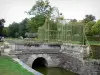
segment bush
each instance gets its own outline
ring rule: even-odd
[[[87,40],[90,41],[100,41],[100,36],[87,36]]]

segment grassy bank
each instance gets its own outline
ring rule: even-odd
[[[87,41],[87,46],[88,44],[91,45],[100,45],[100,41]]]
[[[33,75],[33,74],[29,72],[16,62],[11,59],[10,57],[4,56],[0,56],[0,75]]]

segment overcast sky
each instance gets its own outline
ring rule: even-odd
[[[63,14],[66,19],[71,19],[75,18],[79,20],[82,20],[86,14],[91,14],[95,16],[97,20],[100,19],[100,0],[49,0],[51,5],[54,6],[58,7],[59,10],[62,14],[63,12]],[[25,13],[25,11],[29,11],[35,3],[35,0],[0,0],[0,19],[3,18],[6,20],[5,26],[7,26],[13,22],[13,21],[17,22],[21,22],[25,17],[31,17]]]

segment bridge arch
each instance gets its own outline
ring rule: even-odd
[[[32,66],[33,69],[39,67],[47,67],[48,65],[48,63],[46,59],[42,57],[39,57],[37,58],[33,61]]]
[[[31,67],[35,66],[34,65],[34,62],[36,62],[38,58],[39,62],[41,62],[40,59],[40,58],[44,58],[42,62],[44,61],[46,64],[46,67],[56,67],[60,62],[58,56],[57,58],[58,54],[34,54],[30,55],[28,58],[27,56],[27,61],[25,63]],[[45,59],[46,60],[44,60],[44,59]],[[46,62],[47,62],[48,63],[46,63]]]

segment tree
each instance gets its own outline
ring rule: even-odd
[[[29,19],[25,18],[22,22],[18,23],[15,23],[15,22],[11,24],[8,28],[9,34],[9,36],[14,37],[22,36],[25,37],[25,34],[26,32],[31,33],[36,33],[38,30],[38,28],[44,25],[46,17],[48,16],[49,13],[50,15],[51,8],[52,8],[47,0],[40,0],[36,1],[36,3],[28,13],[28,14],[33,15],[33,17]]]
[[[34,16],[39,15],[44,15],[44,16],[48,14],[51,8],[52,8],[48,0],[37,0],[36,3],[28,13],[31,15],[36,15]]]
[[[29,20],[30,19],[26,18],[21,22],[19,24],[19,33],[18,31],[19,35],[20,36],[21,36],[25,37],[25,33],[28,32],[28,28],[27,28]]]
[[[51,12],[53,8],[54,7],[50,7],[52,6],[50,5],[48,0],[39,0],[37,1],[36,2],[36,3],[28,13],[31,15],[33,15],[35,16],[31,18],[28,23],[29,24],[28,27],[28,31],[31,32],[36,33],[38,30],[38,28],[44,25],[45,21],[46,18],[50,17]]]
[[[8,27],[4,27],[3,31],[3,35],[6,37],[8,37]]]
[[[85,34],[88,35],[92,35],[93,34],[91,29],[95,23],[94,19],[95,21],[95,15],[94,17],[91,13],[90,15],[85,15],[85,17],[82,21],[82,22],[85,26]]]
[[[19,29],[19,23],[13,22],[13,23],[9,25],[8,30],[8,36],[12,37],[16,37],[16,33],[18,33]]]
[[[5,20],[4,19],[0,19],[0,41],[3,36],[3,31]]]
[[[19,23],[13,22],[13,23],[9,25],[8,30],[8,36],[11,37],[17,37],[21,36],[25,37],[25,33],[28,32],[28,28],[27,28],[29,20],[28,18],[23,19],[25,20],[21,20],[23,21]]]
[[[95,19],[95,15],[94,17],[91,13],[90,15],[85,15],[85,18],[83,20],[84,23],[88,23],[88,22],[96,20]]]
[[[73,19],[69,22],[77,22],[77,20],[75,19]]]
[[[38,15],[34,17],[33,17],[29,20],[28,24],[27,28],[28,26],[28,31],[31,32],[36,33],[37,32],[39,27],[43,26],[45,22],[45,17],[42,15]]]
[[[100,20],[98,20],[92,28],[92,32],[97,35],[100,35]]]
[[[85,27],[86,36],[87,35],[92,35],[92,31],[93,33],[92,29],[93,25],[94,26],[96,22],[95,21],[91,21],[87,23]]]

